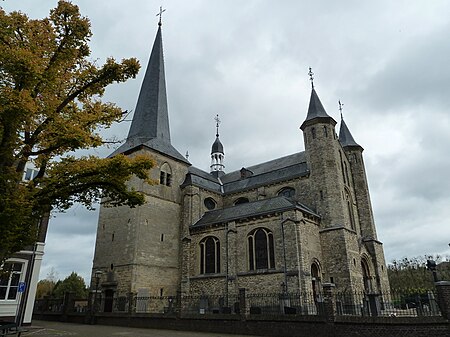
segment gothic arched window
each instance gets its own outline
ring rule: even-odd
[[[274,245],[273,236],[272,232],[266,229],[262,228],[258,228],[250,233],[248,236],[249,264],[249,270],[270,269],[275,268],[274,249]]]
[[[291,187],[285,187],[278,192],[278,196],[285,196],[283,197],[291,198],[295,196],[295,189]]]
[[[370,270],[369,265],[365,257],[364,256],[361,260],[361,265],[363,278],[363,282],[364,290],[367,292],[371,292],[372,290],[371,278],[370,274]]]
[[[200,274],[207,274],[220,273],[220,242],[216,237],[209,236],[205,238],[200,242]]]
[[[347,190],[345,191],[347,206],[349,219],[350,221],[350,225],[351,229],[356,230],[354,214],[353,209],[353,204],[352,199],[350,194]]]

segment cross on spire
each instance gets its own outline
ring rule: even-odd
[[[219,118],[219,117],[218,113],[214,119],[216,122],[216,137],[219,137],[219,125],[221,122]]]
[[[344,105],[339,99],[338,104],[339,102],[339,108],[341,119],[342,121],[343,117],[342,111],[343,109],[343,105]]]
[[[314,82],[313,84],[314,78],[314,72],[313,74],[312,69],[310,66],[309,69],[308,75],[309,75],[312,87],[313,90],[314,88]]]
[[[159,16],[159,20],[158,25],[161,26],[162,24],[162,13],[166,11],[166,9],[163,9],[161,5],[160,8],[160,10],[158,14],[155,15],[158,16]]]

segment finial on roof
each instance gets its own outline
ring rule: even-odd
[[[187,149],[185,156],[187,160],[188,158],[189,160],[189,154]]]
[[[158,14],[155,15],[158,16],[159,16],[159,20],[158,25],[161,26],[162,26],[162,13],[166,11],[166,9],[163,9],[161,5],[160,8],[160,10]]]
[[[314,88],[314,82],[313,84],[314,78],[314,72],[313,74],[312,69],[310,66],[309,69],[308,75],[309,75],[312,87],[313,90]]]
[[[219,125],[221,122],[219,118],[219,117],[218,113],[214,119],[216,122],[216,137],[219,137]]]
[[[344,103],[343,105],[339,99],[338,104],[339,102],[339,108],[341,119],[342,120],[343,120],[343,116],[342,112]]]

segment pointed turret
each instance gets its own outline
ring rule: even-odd
[[[152,149],[181,161],[188,163],[187,159],[183,156],[171,145],[169,123],[164,64],[161,25],[160,21],[145,75],[143,81],[128,136],[125,144],[118,148],[111,156],[121,153],[127,153],[137,147],[144,146]]]
[[[210,171],[213,176],[218,177],[224,174],[224,166],[223,162],[224,158],[224,149],[222,143],[220,142],[219,135],[219,128],[220,120],[217,114],[216,117],[216,138],[212,146],[211,153],[211,162]]]
[[[328,122],[336,126],[336,121],[326,113],[325,109],[322,104],[315,90],[313,80],[313,74],[311,68],[310,68],[309,72],[311,84],[312,88],[311,93],[309,105],[306,119],[302,124],[300,128],[303,132],[306,126],[311,125],[317,122]]]
[[[344,120],[341,115],[341,122],[339,134],[339,140],[343,148],[344,147],[355,146],[360,147],[360,145],[356,143],[346,124]]]

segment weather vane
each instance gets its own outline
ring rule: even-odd
[[[158,16],[159,16],[159,21],[158,25],[161,26],[162,24],[162,13],[166,11],[166,9],[163,9],[161,5],[160,8],[160,10],[158,14],[155,15]]]
[[[339,109],[341,117],[341,121],[343,119],[343,115],[342,112],[344,103],[343,105],[340,100],[338,101],[339,105]]]
[[[219,125],[221,122],[219,118],[219,117],[218,113],[214,119],[216,122],[216,135],[218,138],[219,134]]]
[[[314,78],[314,72],[313,74],[312,69],[310,66],[309,69],[308,75],[309,75],[312,87],[314,90],[314,82],[313,84]]]

